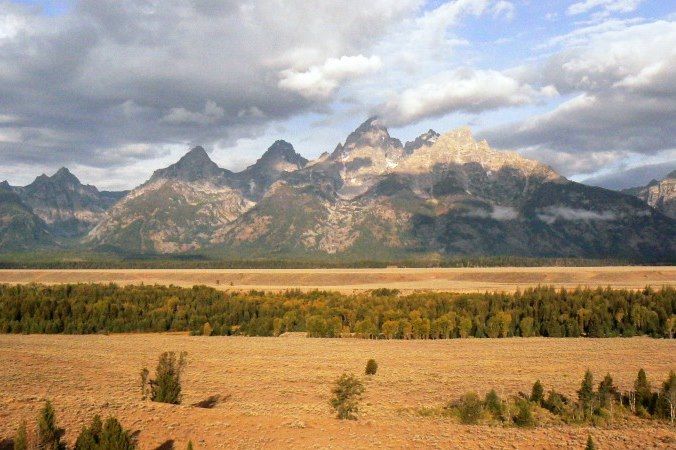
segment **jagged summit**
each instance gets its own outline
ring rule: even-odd
[[[365,147],[382,148],[392,147],[400,148],[403,146],[399,140],[391,137],[387,129],[381,121],[376,117],[371,117],[364,122],[348,136],[343,147],[344,150],[348,150],[351,148]]]
[[[225,169],[221,169],[216,163],[212,161],[203,147],[197,146],[189,151],[175,163],[163,169],[156,170],[150,180],[162,179],[176,179],[186,181],[194,181],[212,178],[221,176],[227,172]]]
[[[413,141],[406,142],[404,149],[406,155],[413,153],[415,150],[424,146],[431,146],[440,136],[440,134],[432,129],[430,129],[424,133],[419,136]]]
[[[284,161],[299,166],[296,168],[301,168],[309,161],[296,152],[292,144],[283,140],[277,140],[271,145],[257,162],[270,161]]]

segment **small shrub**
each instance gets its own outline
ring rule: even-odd
[[[553,390],[550,390],[546,399],[541,406],[548,410],[552,413],[558,415],[562,415],[566,412],[569,402],[568,398],[561,394]]]
[[[500,420],[503,418],[503,407],[502,402],[500,398],[494,389],[486,394],[484,401],[484,408],[491,413],[494,418]]]
[[[174,404],[179,404],[181,400],[181,378],[187,364],[186,357],[186,352],[182,352],[177,359],[175,352],[164,352],[160,356],[156,370],[155,379],[148,379],[148,371],[144,368],[141,372],[142,392],[146,395],[149,387],[151,401]]]
[[[14,441],[14,450],[28,450],[28,442],[27,425],[25,420],[23,420],[20,425],[15,436]]]
[[[476,392],[469,392],[462,396],[458,405],[458,411],[461,422],[465,424],[476,424],[481,417],[483,409],[481,400]]]
[[[585,450],[596,450],[596,446],[593,439],[591,435],[589,435],[587,441],[586,445]]]
[[[207,336],[211,336],[213,332],[213,327],[209,324],[211,323],[207,322],[203,324],[202,335]]]
[[[544,399],[544,389],[539,379],[534,384],[532,388],[530,399],[530,401],[540,405],[543,403]]]
[[[513,419],[515,425],[519,427],[533,427],[536,425],[536,421],[532,413],[531,405],[528,401],[523,399],[519,399],[516,404],[517,411]]]
[[[193,450],[193,444],[191,440],[190,440],[187,445],[186,450]]]
[[[369,359],[367,362],[365,370],[365,374],[368,375],[375,375],[377,371],[378,367],[378,365],[375,359]]]
[[[334,395],[330,403],[336,411],[338,419],[343,419],[356,420],[358,411],[358,404],[364,391],[363,383],[354,375],[345,373],[338,378],[332,391]]]
[[[38,447],[42,450],[58,450],[65,449],[65,445],[61,441],[61,430],[57,428],[55,412],[52,406],[51,402],[47,401],[39,414],[37,427]]]
[[[129,431],[124,430],[118,420],[113,417],[108,418],[104,426],[99,415],[95,415],[89,427],[84,427],[77,439],[75,445],[75,450],[132,450],[136,448],[136,444]]]

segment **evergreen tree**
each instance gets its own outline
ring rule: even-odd
[[[618,392],[616,388],[613,383],[613,380],[609,372],[599,384],[598,389],[598,393],[601,406],[605,408],[611,405],[611,401],[618,396]]]
[[[109,417],[106,421],[101,432],[100,445],[100,450],[134,450],[136,446],[129,432],[123,429],[123,428],[117,419],[113,417]]]
[[[544,389],[539,379],[534,384],[532,388],[530,399],[530,401],[535,403],[539,405],[541,405],[544,400]]]
[[[27,425],[24,419],[20,424],[14,439],[14,450],[28,450],[28,442]]]
[[[591,435],[589,435],[588,438],[586,445],[585,450],[596,450],[596,446],[593,440]]]
[[[37,431],[38,437],[38,445],[41,450],[58,450],[65,449],[64,445],[61,441],[61,430],[59,430],[56,424],[56,414],[50,401],[46,401],[46,402],[38,417]]]
[[[584,376],[581,386],[580,390],[578,390],[578,398],[585,417],[591,417],[593,410],[594,391],[593,378],[591,371],[587,369]]]
[[[495,419],[502,419],[503,413],[503,407],[502,402],[496,391],[493,389],[487,393],[484,400],[484,405],[485,409],[491,413]]]
[[[364,391],[364,387],[362,383],[357,377],[352,374],[343,373],[336,382],[332,392],[334,396],[331,400],[331,404],[336,411],[338,419],[345,419],[356,420],[358,411],[358,404]]]
[[[650,384],[647,379],[647,376],[645,371],[642,367],[637,374],[637,378],[634,384],[634,393],[635,391],[637,405],[640,405],[644,408],[649,409],[652,397],[652,390]]]
[[[152,401],[174,404],[179,404],[181,400],[181,378],[187,364],[186,357],[186,352],[182,352],[177,359],[175,352],[163,352],[160,356],[156,370],[155,379],[149,380],[150,388],[150,397]]]

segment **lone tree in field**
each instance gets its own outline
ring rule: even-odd
[[[150,397],[151,401],[174,404],[179,404],[181,400],[181,378],[187,363],[186,358],[187,352],[181,352],[177,359],[175,352],[164,352],[160,356],[156,370],[155,379],[148,379],[148,371],[144,368],[141,372],[141,376],[142,390],[144,395],[148,392],[147,388],[149,385]]]
[[[589,435],[588,438],[586,445],[585,450],[596,450],[596,446],[593,439],[591,435]]]
[[[378,369],[378,365],[375,359],[369,359],[367,362],[365,370],[365,374],[368,375],[375,375]]]
[[[39,414],[37,426],[38,448],[42,450],[60,450],[65,449],[65,445],[61,441],[61,430],[59,430],[56,424],[56,418],[54,409],[50,401],[47,401]]]
[[[332,392],[334,396],[331,400],[331,404],[336,411],[338,419],[343,419],[356,420],[358,411],[358,404],[364,391],[364,385],[355,375],[345,373],[337,380]]]

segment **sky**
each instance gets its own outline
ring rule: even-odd
[[[148,179],[153,171],[175,161],[192,146],[203,145],[219,165],[237,172],[253,162],[278,138],[291,142],[299,153],[310,159],[331,150],[369,116],[377,116],[388,126],[391,135],[407,142],[431,128],[443,133],[465,124],[496,148],[513,150],[543,162],[571,179],[615,189],[640,185],[676,169],[676,2],[664,0],[370,0],[317,1],[295,0],[0,0],[0,179],[25,186],[41,173],[51,174],[64,165],[84,181],[103,189],[130,189]]]

